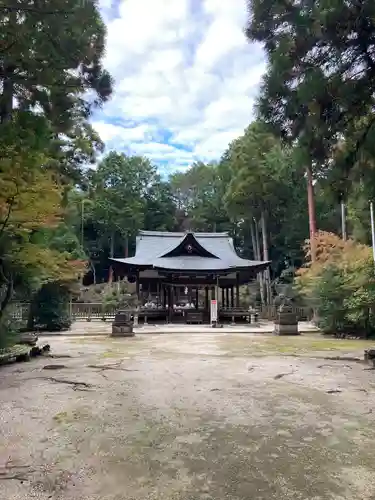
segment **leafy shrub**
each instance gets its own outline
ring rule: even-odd
[[[107,291],[107,293],[103,295],[103,308],[105,312],[121,309],[119,308],[131,308],[135,307],[137,302],[137,298],[135,294],[128,293],[126,286],[122,287],[117,287],[117,286]]]
[[[368,336],[375,332],[375,291],[374,266],[371,248],[351,240],[344,241],[334,234],[319,232],[316,238],[316,261],[305,266],[297,272],[296,285],[298,290],[315,309],[318,316],[318,324],[325,332],[338,334],[348,332]],[[309,246],[305,247],[306,257],[309,257]]]
[[[19,339],[20,333],[19,335],[20,326],[16,320],[12,317],[11,313],[7,311],[2,317],[0,321],[0,350],[11,346],[17,343]]]
[[[72,323],[69,312],[69,306],[70,294],[68,289],[58,283],[49,283],[44,285],[43,285],[35,297],[31,305],[34,327],[41,330],[52,331],[60,331],[69,329]]]

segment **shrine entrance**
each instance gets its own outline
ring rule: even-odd
[[[271,262],[253,261],[240,258],[235,252],[233,241],[227,233],[165,233],[146,231],[141,231],[137,239],[136,253],[134,257],[111,259],[115,266],[116,274],[123,278],[136,283],[139,307],[139,320],[147,322],[206,323],[210,322],[211,301],[216,301],[218,321],[232,321],[236,318],[246,321],[250,312],[241,309],[240,298],[240,286],[256,279],[258,273],[263,273],[269,266]]]

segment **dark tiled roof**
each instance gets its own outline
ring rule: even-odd
[[[141,231],[137,237],[136,246],[136,253],[134,257],[119,259],[111,259],[116,262],[134,266],[149,266],[157,268],[176,270],[210,270],[214,271],[221,270],[226,270],[238,268],[257,268],[260,270],[267,268],[271,262],[257,261],[253,261],[240,258],[237,254],[235,250],[232,238],[226,233],[174,233],[145,231]],[[166,256],[183,242],[188,237],[193,237],[204,250],[213,256],[211,257],[202,257],[194,255],[184,255],[172,257]]]

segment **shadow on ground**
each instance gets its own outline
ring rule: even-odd
[[[375,374],[360,363],[346,360],[361,356],[368,343],[327,339],[314,335],[290,339],[269,336],[220,334],[216,333],[200,335],[150,335],[121,340],[104,338],[51,338],[52,353],[66,356],[62,358],[39,359],[31,363],[3,368],[0,382],[1,414],[0,441],[0,496],[11,499],[118,500],[270,499],[289,500],[373,499],[375,494],[374,416],[372,410],[375,400]],[[44,370],[45,365],[61,365],[55,370]],[[327,359],[343,355],[344,361]]]

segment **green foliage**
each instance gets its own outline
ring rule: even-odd
[[[25,110],[38,105],[55,129],[60,132],[68,131],[75,122],[77,114],[88,116],[91,105],[81,98],[87,90],[93,92],[93,104],[99,104],[107,100],[111,93],[111,79],[100,63],[104,53],[105,26],[95,1],[57,0],[53,2],[42,0],[37,3],[26,0],[22,0],[15,5],[11,0],[5,0],[0,7],[0,20],[2,28],[0,36],[1,48],[0,59],[2,87],[0,98],[0,122],[4,123],[9,120],[13,111],[13,102],[16,98],[20,109]]]
[[[1,152],[0,167],[0,321],[4,320],[13,297],[19,295],[25,298],[48,283],[68,283],[75,280],[84,268],[83,254],[78,244],[77,237],[65,219],[67,186],[80,182],[83,165],[94,161],[96,153],[103,145],[89,123],[91,111],[110,97],[112,84],[110,76],[101,65],[104,53],[105,27],[100,15],[96,1],[57,0],[53,2],[21,0],[15,3],[5,0],[0,7],[0,21],[2,29],[0,35],[0,148]],[[60,315],[58,311],[53,323],[58,324]],[[3,327],[0,336],[6,335]]]
[[[31,305],[33,317],[33,326],[39,330],[52,331],[58,331],[67,330],[71,324],[71,319],[69,313],[69,306],[70,294],[67,288],[57,283],[48,283],[50,284],[43,285],[34,298],[32,305]]]
[[[279,195],[278,190],[282,185],[283,175],[287,166],[286,155],[275,135],[271,134],[265,125],[259,122],[254,122],[245,131],[243,135],[235,140],[230,146],[227,154],[228,164],[231,169],[232,177],[226,197],[229,208],[233,206],[236,212],[242,209],[243,215],[260,215],[262,210],[269,210],[275,197]]]
[[[148,192],[148,188],[153,185],[157,178],[156,170],[146,158],[135,156],[129,156],[111,151],[100,164],[92,177],[93,194],[90,215],[99,227],[102,234],[117,234],[121,237],[134,236],[141,227],[143,222],[145,206],[145,198]]]
[[[375,31],[375,5],[372,0],[356,1],[329,0],[320,2],[287,2],[280,0],[248,0],[249,16],[247,35],[250,40],[264,43],[268,59],[268,69],[263,81],[259,105],[260,115],[284,137],[291,141],[298,140],[309,160],[315,160],[315,168],[320,171],[332,158],[338,137],[350,138],[340,169],[346,172],[354,165],[357,154],[373,134],[374,116],[372,111],[374,100],[375,81],[374,77],[375,63],[373,56],[373,42]],[[362,123],[360,118],[368,118]]]
[[[45,147],[48,143],[49,128],[44,119],[25,112],[16,112],[12,121],[1,126],[3,133],[0,137],[0,149],[5,153],[0,160],[0,184],[2,188],[0,192],[0,320],[16,291],[32,292],[46,282],[56,280],[68,282],[75,279],[84,267],[84,263],[76,259],[61,242],[59,246],[53,244],[53,233],[57,233],[63,222],[62,189],[52,171],[44,169],[43,166],[48,159],[48,152]]]
[[[16,344],[19,338],[19,331],[22,325],[19,321],[15,320],[13,316],[14,308],[8,307],[6,311],[0,318],[0,349],[6,348]]]
[[[131,293],[126,282],[116,284],[119,286],[115,286],[109,290],[105,294],[103,298],[103,305],[104,311],[110,311],[117,310],[120,308],[135,308],[137,305],[137,297],[135,293]]]
[[[324,331],[337,334],[343,332],[356,333],[368,336],[375,332],[375,312],[373,306],[375,302],[375,290],[374,267],[371,249],[367,246],[356,243],[352,240],[344,241],[335,235],[321,232],[317,236],[316,240],[317,250],[317,260],[306,267],[299,270],[296,282],[297,287],[311,306],[316,308],[319,321],[319,325]],[[307,258],[309,249],[307,248]]]
[[[223,198],[226,191],[226,181],[229,173],[221,165],[211,164],[206,164],[199,162],[193,164],[190,169],[183,173],[178,173],[171,176],[170,183],[176,206],[180,216],[179,225],[181,229],[193,229],[197,231],[225,231],[233,228],[229,216],[223,203]]]
[[[224,198],[227,210],[233,219],[244,219],[244,228],[251,228],[254,219],[259,220],[263,212],[267,220],[267,236],[270,246],[271,255],[275,263],[284,261],[286,257],[293,262],[302,260],[301,245],[307,235],[306,186],[301,165],[292,148],[283,146],[277,138],[263,122],[254,122],[245,130],[243,135],[238,138],[232,143],[224,154],[222,162],[230,173],[230,179],[227,186]]]
[[[143,227],[146,230],[172,231],[175,229],[176,221],[176,208],[174,203],[172,189],[170,184],[156,179],[155,183],[149,187],[145,196],[145,203]]]

